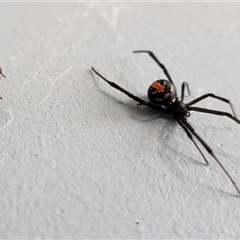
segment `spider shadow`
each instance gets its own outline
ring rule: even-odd
[[[135,102],[132,100],[126,101],[128,102],[124,102],[118,99],[114,96],[100,89],[98,91],[105,95],[110,99],[116,103],[119,104],[124,107],[124,108],[127,112],[130,117],[139,122],[145,123],[157,121],[157,120],[161,119],[166,120],[163,122],[164,126],[163,128],[162,128],[164,132],[161,132],[161,138],[164,138],[164,140],[168,141],[173,134],[174,128],[179,126],[175,119],[170,115],[164,112],[158,111],[145,106],[140,106]],[[196,160],[192,158],[188,158],[192,163],[197,164],[203,166],[207,166],[206,163],[200,160]],[[140,98],[147,101],[146,96],[140,96]],[[188,140],[186,135],[186,141]],[[163,147],[166,148],[167,146]],[[201,158],[200,155],[199,158]]]
[[[128,115],[135,119],[136,121],[144,123],[151,122],[161,119],[165,119],[165,125],[163,129],[163,130],[168,129],[165,133],[165,138],[166,142],[172,135],[172,130],[177,126],[175,125],[179,126],[174,118],[170,115],[163,112],[152,109],[145,106],[138,106],[134,101],[130,100],[126,102],[118,99],[114,96],[100,89],[98,89],[99,92],[103,94],[112,101],[119,105],[123,106],[126,111],[127,111]],[[224,191],[225,190],[217,189],[217,190],[212,187],[207,186],[205,187],[212,191],[209,192],[212,192],[217,191],[221,195],[225,197],[229,197],[230,194],[233,197],[240,197],[239,195]],[[198,156],[199,160],[194,159],[190,157],[187,157],[188,161],[189,159],[191,163],[197,164],[205,167],[209,166],[201,159],[201,156]],[[146,97],[141,97],[141,98],[147,101]],[[161,133],[160,137],[162,138],[163,134]],[[176,152],[177,155],[179,152],[178,150],[178,153]],[[186,139],[187,141],[187,137],[186,135]],[[193,145],[190,147],[194,147]]]
[[[233,192],[228,192],[224,190],[217,188],[219,189],[217,189],[213,187],[208,186],[204,186],[204,187],[210,191],[208,192],[212,192],[211,193],[215,192],[219,193],[220,196],[221,194],[221,198],[224,197],[227,199],[228,199],[230,195],[232,197],[236,197],[240,198],[240,195],[232,193]]]
[[[158,119],[165,119],[173,123],[173,124],[177,122],[169,115],[164,112],[158,111],[145,106],[138,105],[138,103],[133,101],[134,100],[124,101],[118,99],[114,96],[102,90],[97,90],[101,93],[105,95],[113,101],[118,104],[119,104],[124,107],[128,114],[130,116],[139,122],[150,122],[154,121]],[[144,97],[141,96],[140,98],[146,101],[149,101],[143,96]]]

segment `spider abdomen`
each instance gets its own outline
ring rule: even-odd
[[[176,90],[173,84],[167,80],[160,79],[153,82],[150,86],[148,90],[148,97],[150,101],[150,102],[161,105],[167,107],[176,101],[177,97],[176,92]]]

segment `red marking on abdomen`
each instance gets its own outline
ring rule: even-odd
[[[155,88],[158,92],[164,92],[165,88],[164,86],[159,83],[159,82],[156,81],[152,83],[151,87]]]

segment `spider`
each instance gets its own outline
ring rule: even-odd
[[[181,96],[179,100],[177,93],[176,88],[168,71],[164,65],[157,59],[153,52],[145,50],[139,50],[137,51],[133,51],[133,53],[147,53],[156,63],[160,67],[167,78],[168,79],[160,79],[153,82],[150,86],[148,90],[148,95],[149,101],[145,101],[129,92],[121,87],[115,83],[108,80],[99,73],[92,67],[93,72],[105,81],[111,86],[122,92],[137,102],[138,102],[138,105],[144,105],[150,108],[172,115],[172,116],[184,130],[188,137],[193,143],[196,147],[202,156],[207,166],[209,164],[206,158],[193,137],[196,138],[219,165],[225,173],[234,186],[240,197],[240,191],[238,187],[226,169],[215,155],[212,150],[208,145],[198,134],[195,130],[187,120],[190,115],[190,111],[194,111],[222,116],[225,116],[233,120],[239,124],[240,120],[236,118],[235,112],[231,103],[228,99],[216,95],[212,93],[208,93],[201,96],[193,100],[188,103],[183,103],[184,99],[185,87],[190,95],[189,87],[187,82],[183,82],[181,86]],[[197,107],[193,107],[193,105],[209,97],[214,98],[221,101],[228,103],[232,110],[232,114],[226,112],[203,108]]]

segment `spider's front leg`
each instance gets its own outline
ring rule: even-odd
[[[170,82],[174,85],[174,84],[167,69],[166,68],[158,59],[153,52],[146,50],[136,50],[138,51],[133,51],[133,53],[147,53],[157,64],[163,71],[166,76]]]

